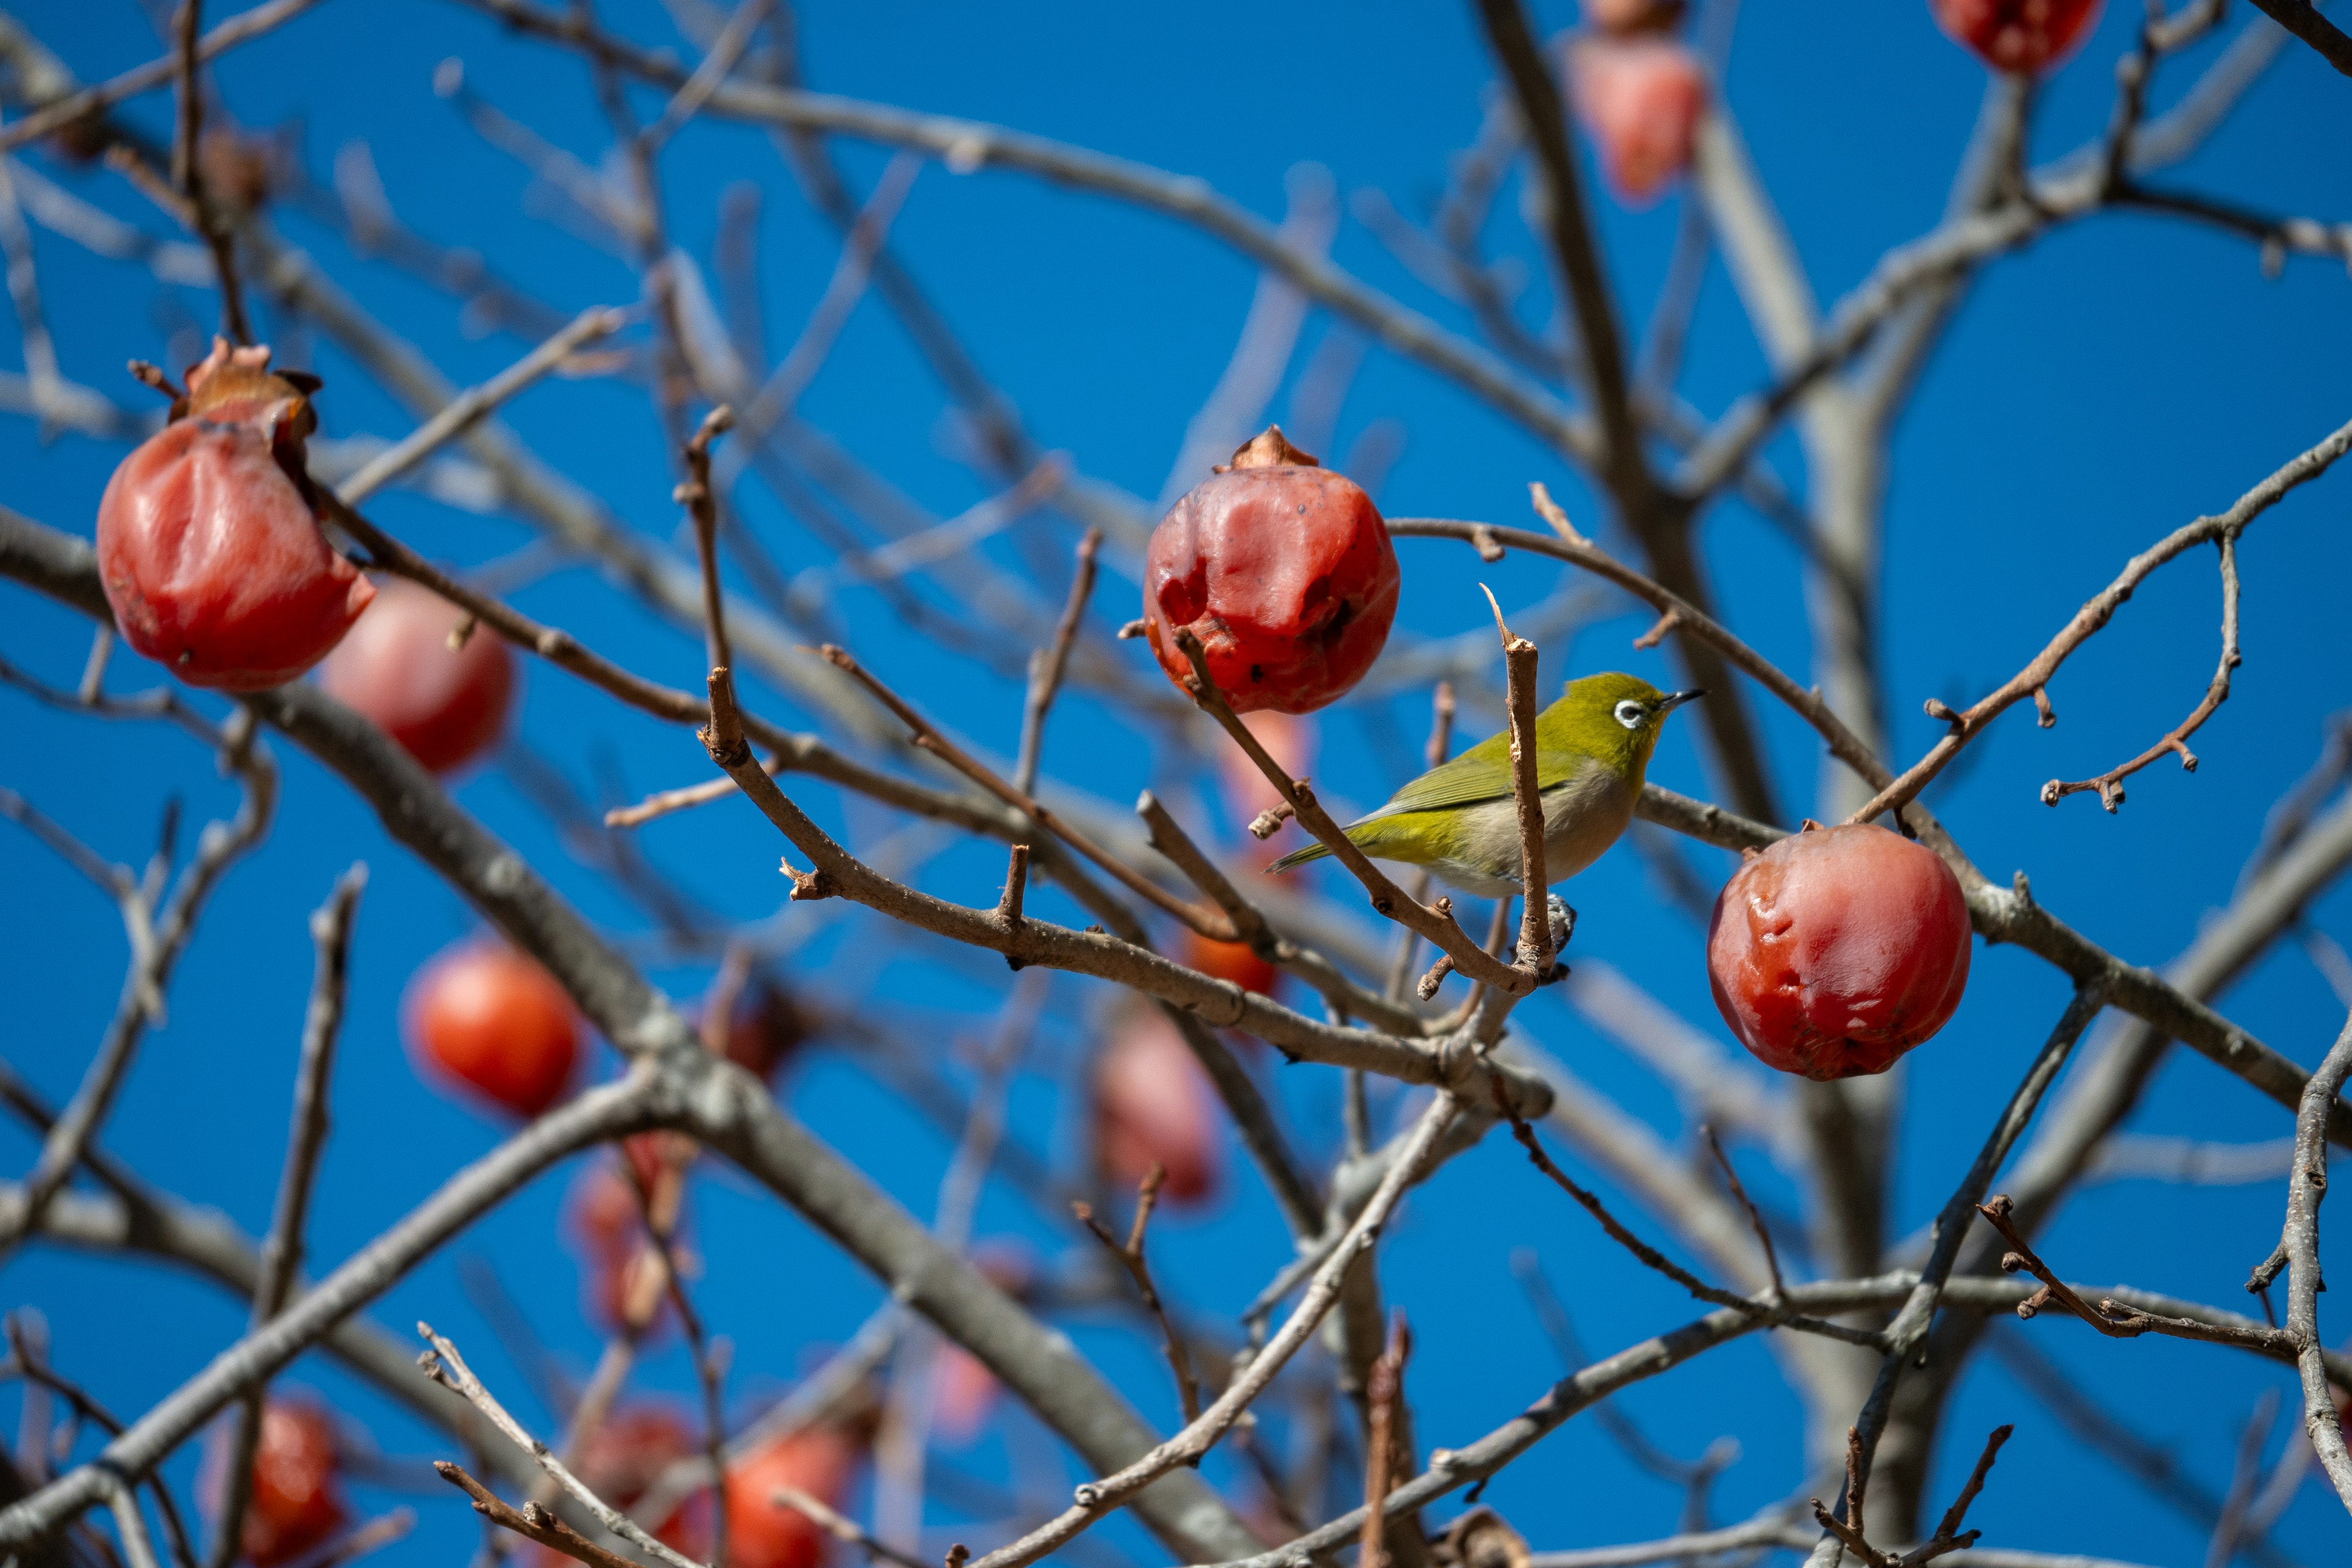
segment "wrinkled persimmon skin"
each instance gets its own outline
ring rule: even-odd
[[[1173,634],[1187,626],[1201,638],[1211,675],[1236,712],[1272,710],[1297,715],[1324,707],[1349,690],[1368,671],[1384,647],[1397,607],[1401,574],[1385,526],[1367,493],[1345,477],[1317,467],[1286,463],[1234,469],[1213,476],[1181,498],[1156,528],[1148,548],[1144,588],[1145,630],[1163,670],[1184,690],[1192,668]]]
[[[302,485],[303,442],[313,418],[294,384],[268,372],[266,349],[232,350],[217,342],[213,356],[190,374],[190,397],[174,405],[174,419],[119,464],[100,499],[96,549],[104,589],[125,641],[191,685],[229,690],[260,690],[302,674],[333,648],[374,597],[374,587],[325,539]]]
[[[516,679],[515,659],[503,639],[479,627],[455,650],[447,645],[464,613],[424,586],[394,578],[382,584],[373,604],[325,661],[320,682],[329,694],[369,718],[422,765],[436,774],[454,771],[477,758],[499,739],[511,708]]]
[[[1942,29],[1997,70],[2039,72],[2065,56],[2086,36],[2101,9],[2102,0],[1930,0],[1930,7]]]
[[[807,1516],[772,1500],[778,1488],[793,1488],[837,1509],[842,1503],[866,1447],[855,1432],[826,1424],[793,1433],[729,1468],[727,1505],[730,1568],[816,1568],[827,1557],[831,1538]]]
[[[1605,179],[1621,200],[1639,204],[1653,199],[1688,168],[1708,100],[1707,77],[1694,53],[1676,41],[1654,35],[1579,38],[1571,52],[1576,114],[1594,142]]]
[[[441,954],[419,973],[409,987],[404,1009],[404,1032],[412,1056],[434,1076],[454,1080],[491,1103],[519,1117],[536,1117],[562,1099],[571,1083],[581,1049],[581,1024],[562,987],[535,962],[500,944],[468,944]]]
[[[1804,832],[1780,840],[1744,864],[1718,896],[1708,934],[1707,963],[1715,1000],[1727,1025],[1752,1054],[1774,1068],[1819,1080],[1880,1073],[1948,1022],[1965,990],[1970,958],[1970,922],[1964,895],[1951,871],[1933,852],[1882,827],[1846,826]]]
[[[1154,1007],[1129,1014],[1097,1058],[1093,1078],[1097,1161],[1105,1179],[1118,1187],[1133,1191],[1156,1162],[1166,1171],[1161,1200],[1181,1206],[1197,1205],[1213,1198],[1222,1182],[1223,1150],[1217,1108],[1206,1075],[1172,1023]]]

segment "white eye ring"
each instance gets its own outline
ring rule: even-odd
[[[1644,716],[1644,710],[1640,703],[1633,700],[1624,700],[1616,704],[1612,711],[1615,719],[1621,725],[1630,731],[1638,729]]]

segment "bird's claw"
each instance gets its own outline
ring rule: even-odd
[[[1549,893],[1547,910],[1551,945],[1555,953],[1562,952],[1574,932],[1578,914],[1558,893]]]

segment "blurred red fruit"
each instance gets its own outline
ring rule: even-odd
[[[1576,113],[1595,143],[1604,177],[1622,200],[1646,203],[1687,168],[1709,96],[1706,74],[1696,56],[1680,43],[1663,37],[1644,35],[1625,37],[1598,37],[1578,39],[1570,50]]]
[[[1249,991],[1271,996],[1281,972],[1244,943],[1217,942],[1187,931],[1181,963],[1213,977],[1229,982]]]
[[[789,995],[781,988],[767,981],[755,982],[737,1005],[730,1022],[726,1047],[727,1058],[758,1079],[770,1081],[806,1038],[809,1026]]]
[[[597,1427],[574,1471],[586,1486],[617,1508],[632,1510],[674,1462],[700,1456],[703,1448],[689,1421],[666,1404],[645,1401],[620,1405]],[[705,1489],[683,1500],[651,1531],[657,1540],[696,1559],[707,1558],[709,1530],[709,1493]],[[542,1545],[533,1556],[540,1568],[557,1568],[574,1560]]]
[[[1874,825],[1810,830],[1781,839],[1747,861],[1718,896],[1708,936],[1707,963],[1715,999],[1727,1024],[1751,1052],[1770,1067],[1819,1080],[1876,1073],[1938,1031],[1950,1019],[1965,990],[1970,958],[1970,923],[1966,900],[1953,874],[1932,851]]]
[[[942,1343],[935,1368],[933,1423],[936,1435],[949,1446],[961,1447],[979,1436],[992,1414],[1001,1387],[994,1376],[980,1360],[959,1344]]]
[[[1941,28],[1996,69],[2038,73],[2065,55],[2088,33],[2101,8],[2101,0],[1930,0],[1930,8]]]
[[[412,1057],[432,1075],[462,1084],[493,1104],[523,1118],[539,1115],[562,1097],[572,1080],[579,1055],[581,1025],[564,989],[537,963],[503,945],[483,942],[451,949],[432,961],[412,982],[405,1000],[404,1027]]]
[[[266,1403],[253,1467],[251,1501],[240,1538],[243,1555],[256,1568],[277,1568],[310,1552],[341,1531],[350,1518],[339,1485],[340,1458],[334,1418],[326,1406],[300,1397],[273,1397]]]
[[[822,1426],[788,1436],[731,1468],[728,1473],[727,1507],[730,1568],[815,1568],[825,1560],[831,1537],[804,1515],[772,1500],[777,1488],[792,1488],[837,1509],[843,1501],[866,1447],[854,1434],[838,1426]]]
[[[1271,427],[1234,455],[1233,465],[1188,491],[1157,526],[1147,551],[1144,615],[1147,634],[1162,668],[1181,690],[1192,677],[1192,665],[1174,639],[1177,629],[1189,627],[1203,643],[1209,671],[1236,713],[1267,709],[1299,714],[1323,707],[1350,689],[1378,658],[1394,618],[1400,572],[1384,524],[1368,495],[1350,479],[1320,468]]]
[[[316,422],[306,395],[317,382],[271,374],[267,347],[235,349],[218,338],[209,357],[188,373],[188,397],[173,405],[172,422],[122,459],[100,500],[96,536],[103,588],[126,642],[192,686],[256,691],[305,672],[336,645],[374,596],[374,587],[326,540],[314,513],[304,445]]]
[[[1191,1206],[1213,1197],[1222,1176],[1223,1145],[1213,1089],[1173,1023],[1155,1007],[1142,1007],[1126,1015],[1096,1061],[1093,1079],[1097,1160],[1104,1178],[1128,1190],[1137,1187],[1155,1163],[1166,1170],[1162,1201]]]
[[[479,627],[454,650],[448,637],[465,617],[460,610],[427,589],[399,578],[383,583],[373,604],[324,663],[321,684],[329,693],[373,721],[429,772],[447,773],[475,759],[498,740],[509,712],[515,684],[515,660],[503,639]]]

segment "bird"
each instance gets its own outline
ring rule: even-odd
[[[1556,884],[1597,860],[1629,826],[1663,722],[1675,708],[1705,695],[1703,690],[1664,691],[1632,674],[1604,671],[1567,682],[1561,697],[1536,717],[1537,773],[1545,814],[1545,878]],[[1444,882],[1472,896],[1500,898],[1521,892],[1523,874],[1508,731],[1490,737],[1405,784],[1382,806],[1342,829],[1347,838],[1370,858],[1426,868]],[[1268,869],[1279,873],[1331,853],[1318,841],[1282,856]]]

